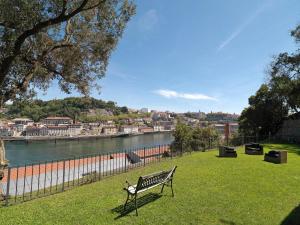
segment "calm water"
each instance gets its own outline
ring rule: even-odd
[[[23,165],[26,163],[34,163],[44,161],[55,160],[76,157],[84,155],[121,151],[125,149],[140,147],[151,146],[161,144],[169,144],[173,140],[172,133],[157,133],[155,134],[149,134],[127,137],[111,138],[80,140],[81,141],[73,140],[66,140],[50,141],[37,141],[27,144],[22,141],[7,142],[5,145],[6,147],[6,156],[10,162],[10,166]]]

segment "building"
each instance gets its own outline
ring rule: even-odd
[[[154,132],[154,131],[153,127],[152,127],[142,126],[144,127],[139,127],[139,129],[138,129],[140,133],[149,133]]]
[[[68,124],[69,131],[69,135],[72,136],[76,136],[81,134],[83,129],[83,126],[80,124],[70,124],[69,126]]]
[[[229,134],[232,135],[234,133],[238,133],[239,128],[239,124],[237,123],[229,123]]]
[[[159,125],[155,125],[153,128],[155,133],[156,132],[164,131],[164,127]]]
[[[66,125],[71,124],[73,123],[72,119],[68,117],[48,117],[44,119],[43,118],[42,123],[46,125],[56,126],[61,124],[62,126],[62,124]]]
[[[27,126],[23,124],[16,124],[12,125],[12,127],[15,131],[20,133],[21,132],[25,131],[25,130]]]
[[[117,134],[118,130],[116,126],[103,126],[102,131],[103,134],[106,135],[113,135]]]
[[[149,112],[148,108],[143,108],[139,110],[141,111],[139,112],[144,113],[148,113]]]
[[[126,134],[138,133],[139,131],[139,130],[138,126],[122,126],[121,125],[120,132]]]
[[[176,128],[174,124],[170,124],[172,125],[166,125],[164,126],[164,130],[168,131],[172,131],[176,129],[174,128]]]
[[[13,136],[14,132],[8,127],[4,126],[6,127],[2,126],[4,127],[0,127],[0,137],[8,137]]]
[[[48,135],[51,136],[70,136],[70,134],[69,127],[66,125],[60,125],[58,126],[47,126],[48,130]]]
[[[25,135],[28,136],[46,136],[48,135],[48,131],[47,127],[43,127],[31,126],[27,126],[25,130]]]
[[[28,118],[16,118],[12,120],[14,124],[19,125],[33,125],[33,120],[32,120]]]
[[[220,135],[224,136],[225,134],[225,124],[213,124],[213,126],[217,131]]]

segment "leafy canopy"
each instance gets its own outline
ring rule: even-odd
[[[91,87],[98,87],[95,82],[104,76],[110,56],[122,34],[129,19],[135,12],[135,5],[128,0],[17,0],[0,0],[0,107],[8,100],[21,96],[30,96],[33,92],[34,88],[47,89],[51,81],[57,80],[60,87],[64,92],[69,93],[74,89],[85,95],[89,93]]]
[[[254,135],[258,134],[262,135],[275,134],[280,127],[285,117],[286,117],[290,114],[299,112],[300,106],[300,51],[299,47],[300,39],[300,24],[291,32],[291,36],[294,38],[298,48],[294,53],[289,53],[285,52],[280,54],[274,58],[270,65],[268,72],[267,71],[268,82],[262,85],[255,95],[249,98],[249,107],[244,109],[239,119],[240,131],[245,135]]]
[[[300,40],[300,25],[298,25],[295,30],[292,31],[291,34],[295,41],[298,47],[294,53],[289,53],[285,52],[280,54],[276,57],[274,59],[270,66],[269,73],[269,82],[268,84],[272,91],[277,94],[277,96],[281,98],[284,103],[289,109],[292,113],[295,112],[299,112],[300,106],[300,50],[299,46]]]
[[[7,114],[10,118],[23,117],[28,117],[34,120],[34,121],[38,121],[49,116],[69,116],[74,120],[78,120],[84,122],[97,122],[105,120],[112,119],[118,116],[117,118],[121,117],[121,115],[127,115],[128,111],[127,107],[121,107],[117,106],[115,102],[109,101],[104,101],[92,98],[88,98],[70,97],[70,98],[50,100],[49,101],[35,100],[18,100],[14,101],[12,105],[7,106],[8,111]],[[102,112],[97,113],[97,109],[102,109],[109,112],[113,115],[109,116],[100,113]],[[88,116],[90,110],[96,111],[95,116]]]
[[[214,143],[219,143],[220,139],[220,137],[218,133],[214,128],[210,127],[201,128],[199,127],[194,128],[183,123],[179,121],[174,132],[173,131],[174,140],[171,145],[172,151],[187,152],[192,150],[196,151],[200,150],[204,150],[206,149]]]
[[[249,98],[249,106],[243,110],[239,119],[239,128],[241,132],[245,135],[258,135],[256,134],[264,135],[268,135],[271,131],[271,134],[275,134],[279,128],[281,124],[284,117],[287,116],[288,111],[287,107],[283,104],[282,100],[277,95],[272,92],[266,84],[263,84],[258,91],[254,95]]]

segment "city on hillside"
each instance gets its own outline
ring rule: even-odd
[[[126,107],[122,107],[126,113],[116,114],[114,109],[105,108],[97,109],[87,109],[83,116],[71,117],[66,115],[54,116],[48,116],[35,122],[33,118],[23,117],[17,117],[9,118],[12,114],[13,106],[9,106],[1,110],[4,119],[0,120],[0,137],[13,140],[14,138],[18,139],[23,138],[70,137],[86,137],[101,136],[105,137],[110,136],[125,136],[143,134],[147,133],[166,132],[174,131],[179,120],[180,122],[193,127],[211,127],[217,131],[224,138],[227,129],[231,135],[238,132],[238,119],[240,115],[220,112],[215,112],[205,113],[200,111],[196,112],[178,113],[166,111],[164,112],[143,108],[139,110],[129,109]],[[18,115],[22,115],[25,113],[21,111]]]

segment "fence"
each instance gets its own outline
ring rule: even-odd
[[[170,145],[159,145],[155,146],[141,148],[131,149],[125,151],[102,154],[91,155],[62,160],[42,162],[37,164],[28,164],[21,166],[7,168],[4,172],[4,177],[0,184],[0,190],[4,197],[3,204],[7,206],[12,204],[26,201],[64,191],[73,187],[92,182],[101,180],[105,177],[125,172],[133,168],[144,166],[149,163],[162,160],[168,157],[172,158],[172,154],[170,154]]]
[[[131,149],[120,152],[116,152],[101,154],[91,155],[62,160],[41,162],[37,164],[27,164],[22,166],[10,167],[4,171],[4,177],[0,184],[0,192],[4,196],[3,203],[6,206],[61,192],[76,186],[101,180],[105,177],[126,172],[133,168],[144,166],[149,163],[156,162],[182,154],[184,150],[182,147],[178,149],[174,148],[171,149],[171,145],[157,145],[155,146]],[[221,145],[239,146],[251,142],[263,142],[286,141],[293,142],[294,138],[284,137],[276,137],[241,136],[231,138],[227,140],[223,139],[204,139],[197,142],[200,146],[197,150],[203,151],[215,148]]]

